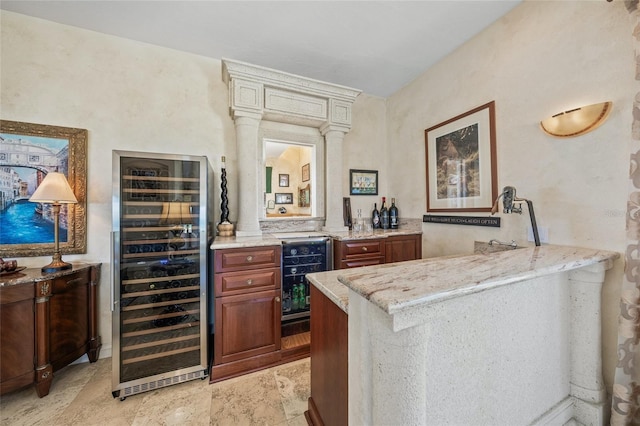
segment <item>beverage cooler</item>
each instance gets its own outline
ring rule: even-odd
[[[113,360],[112,395],[123,399],[131,395],[198,378],[207,376],[207,244],[209,239],[207,233],[208,211],[207,205],[208,183],[211,173],[207,157],[113,151],[113,211],[112,264]]]

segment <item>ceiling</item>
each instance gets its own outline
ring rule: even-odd
[[[242,61],[357,89],[376,96],[387,97],[410,82],[431,66],[515,7],[522,0],[484,0],[462,1],[441,0],[403,1],[238,1],[21,1],[1,0],[1,9],[69,25],[218,59],[225,58]]]

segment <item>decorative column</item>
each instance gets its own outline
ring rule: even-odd
[[[342,231],[349,229],[344,225],[343,214],[343,202],[342,197],[337,195],[343,194],[342,186],[343,184],[343,141],[346,132],[335,126],[328,125],[321,128],[321,134],[325,137],[326,147],[326,161],[325,186],[326,194],[331,194],[334,196],[327,196],[325,202],[325,225],[322,229],[329,232]]]
[[[259,202],[261,193],[258,172],[262,163],[259,153],[259,146],[258,131],[260,120],[260,115],[236,115],[235,119],[236,135],[236,146],[237,158],[241,159],[245,167],[239,167],[238,174],[239,204],[236,236],[252,236],[261,235],[259,220],[260,207]]]

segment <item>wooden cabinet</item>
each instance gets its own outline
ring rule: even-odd
[[[422,239],[422,234],[413,234],[407,235],[389,236],[385,242],[385,263],[390,263],[397,262],[420,259],[422,258],[422,247],[421,243]]]
[[[361,239],[349,240],[334,240],[334,269],[343,269],[420,259],[422,256],[421,234],[404,234],[389,236],[382,238]]]
[[[217,381],[260,369],[278,362],[280,358],[281,332],[281,246],[275,246],[214,250],[214,290],[215,294],[214,313],[214,356],[210,377],[211,382]]]
[[[100,264],[74,264],[73,269],[43,276],[39,268],[31,268],[0,278],[0,395],[34,383],[38,396],[42,397],[48,394],[54,373],[86,353],[91,363],[97,361],[101,344],[100,338],[97,334],[97,317],[96,296],[99,279]]]
[[[343,269],[382,264],[385,263],[385,246],[384,239],[371,239],[349,240],[344,241],[334,240],[334,269]]]

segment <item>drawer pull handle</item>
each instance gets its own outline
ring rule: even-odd
[[[252,285],[252,279],[248,279],[247,281],[247,285]]]
[[[278,303],[280,302],[280,297],[275,297],[275,302]]]
[[[368,250],[367,247],[362,247],[362,250],[366,252]]]
[[[253,258],[254,257],[250,255],[246,257],[247,262],[252,262]]]

